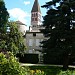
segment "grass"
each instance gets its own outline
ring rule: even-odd
[[[28,67],[32,70],[37,70],[35,69],[40,70],[45,72],[45,75],[75,75],[75,69],[71,68],[70,67],[67,71],[63,71],[62,67],[50,66],[30,66]]]

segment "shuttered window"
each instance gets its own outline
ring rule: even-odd
[[[29,46],[33,46],[33,39],[29,39]]]

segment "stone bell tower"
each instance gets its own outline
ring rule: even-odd
[[[27,53],[38,54],[39,56],[39,62],[42,62],[43,58],[42,60],[43,53],[42,55],[42,48],[40,46],[40,42],[44,40],[44,36],[42,32],[40,32],[40,28],[41,30],[43,28],[41,19],[42,17],[41,11],[40,8],[38,1],[39,0],[34,0],[34,2],[31,12],[31,25],[29,27],[29,31],[26,32],[26,37],[25,35],[26,39],[27,50],[28,48]]]
[[[31,25],[33,30],[35,30],[40,24],[41,26],[42,21],[41,23],[41,12],[40,7],[38,1],[39,0],[35,0],[31,11]]]

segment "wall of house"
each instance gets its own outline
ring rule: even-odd
[[[26,25],[19,25],[19,31],[22,32],[23,35],[25,35],[26,31]]]
[[[41,50],[43,49],[40,47],[40,42],[43,41],[44,37],[42,33],[38,32],[40,33],[36,32],[38,33],[34,32],[28,32],[30,33],[26,33],[26,39],[27,51],[29,53],[37,53]]]

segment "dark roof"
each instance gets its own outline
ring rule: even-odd
[[[25,25],[25,24],[20,21],[16,21],[16,24]]]
[[[40,7],[38,1],[39,0],[35,0],[35,1],[32,8],[31,12],[40,12],[41,13]]]

